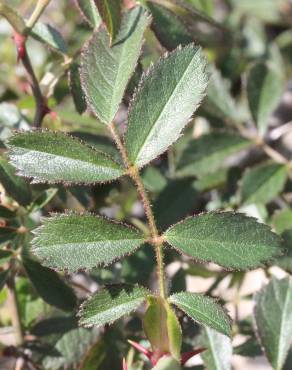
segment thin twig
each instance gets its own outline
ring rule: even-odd
[[[23,34],[28,35],[31,30],[37,22],[40,17],[50,2],[50,0],[38,0],[37,4],[34,10],[29,19],[26,23],[26,27]]]

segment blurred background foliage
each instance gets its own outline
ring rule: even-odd
[[[116,119],[122,130],[126,123],[126,108],[143,71],[166,50],[172,50],[180,44],[199,43],[209,59],[211,79],[206,98],[180,140],[168,151],[143,171],[143,180],[151,198],[155,215],[162,230],[189,214],[221,209],[241,211],[270,225],[283,236],[286,254],[257,271],[230,273],[210,264],[200,264],[182,257],[168,249],[165,262],[171,292],[187,289],[221,297],[234,319],[234,332],[232,365],[236,369],[270,369],[255,336],[252,321],[252,296],[271,275],[281,278],[292,273],[292,79],[292,2],[288,0],[142,0],[142,5],[147,7],[153,18],[152,26],[146,33],[143,51]],[[17,176],[5,156],[5,142],[15,130],[26,130],[31,127],[35,111],[35,104],[23,65],[17,62],[11,27],[4,18],[0,18],[0,180],[1,194],[0,217],[0,331],[0,369],[44,369],[117,370],[121,368],[121,355],[126,354],[130,370],[141,370],[147,368],[142,358],[129,347],[126,339],[140,341],[143,337],[140,317],[129,318],[101,331],[79,328],[75,317],[76,303],[107,282],[124,281],[151,285],[155,290],[154,256],[148,244],[134,255],[109,267],[62,276],[40,265],[29,252],[30,231],[40,224],[40,218],[52,212],[61,212],[66,210],[89,211],[132,223],[139,228],[145,228],[143,209],[131,182],[124,177],[117,183],[87,187],[79,186],[69,187],[32,184]],[[81,50],[100,20],[88,1],[57,0],[50,3],[28,41],[28,53],[43,93],[52,112],[45,117],[41,128],[69,132],[93,146],[118,157],[117,151],[103,125],[87,111],[78,76],[78,63]],[[230,369],[232,347],[231,342],[208,330],[201,332],[188,319],[181,317],[185,340],[183,346],[187,350],[197,343],[216,346],[216,353],[207,352],[190,369]],[[14,331],[11,291],[17,294],[23,337],[16,339]],[[9,4],[27,19],[36,2],[28,0],[18,1],[10,0]],[[292,369],[292,353],[291,349],[284,370]],[[135,2],[126,1],[128,7]],[[17,275],[15,282],[11,275]]]

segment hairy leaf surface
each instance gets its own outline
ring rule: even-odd
[[[169,301],[175,305],[183,311],[190,317],[195,321],[205,326],[207,326],[227,336],[231,336],[231,320],[224,308],[218,304],[215,300],[209,297],[200,294],[184,292],[180,292],[172,295],[169,297]]]
[[[188,218],[168,229],[164,235],[167,242],[181,252],[193,258],[204,261],[211,261],[216,263],[229,269],[237,269],[241,270],[253,268],[260,266],[263,262],[267,262],[280,253],[280,248],[281,238],[272,232],[268,226],[259,223],[253,218],[248,217],[242,214],[229,212],[210,212],[212,213],[203,214]]]
[[[81,269],[91,268],[100,264],[108,264],[116,259],[131,253],[144,242],[144,238],[142,234],[135,229],[109,220],[104,218],[86,214],[79,215],[75,214],[61,214],[53,217],[44,219],[43,225],[35,230],[36,236],[33,241],[33,251],[40,259],[44,260],[45,265],[61,270],[75,271]]]
[[[123,15],[121,29],[113,46],[109,47],[110,41],[109,36],[105,28],[103,27],[96,31],[89,42],[83,50],[81,72],[82,85],[90,107],[99,119],[106,124],[110,124],[112,122],[121,102],[129,80],[134,70],[137,63],[142,45],[144,32],[149,23],[149,17],[141,7],[136,7]]]
[[[11,163],[17,168],[19,175],[33,178],[33,183],[44,182],[53,183],[64,182],[70,184],[82,183],[89,184],[108,181],[115,179],[123,175],[123,169],[108,156],[101,152],[97,151],[92,148],[69,136],[59,132],[58,133],[47,131],[33,131],[31,132],[19,133],[10,138],[9,143]]]
[[[98,327],[112,323],[123,316],[130,313],[138,308],[145,300],[149,293],[144,287],[125,285],[121,285],[119,286],[111,286],[107,287],[95,294],[84,303],[79,314],[80,316],[80,324],[87,327],[94,326]]]
[[[96,28],[100,25],[101,22],[101,18],[98,11],[94,0],[75,0],[76,4],[80,11],[82,16],[91,27]]]
[[[273,277],[269,284],[256,294],[255,299],[255,306],[254,317],[259,338],[269,360],[274,369],[280,370],[283,366],[291,344],[292,332],[292,280],[290,276],[281,280],[274,279]]]
[[[166,151],[169,146],[178,139],[182,130],[186,125],[203,98],[207,86],[208,76],[206,72],[206,61],[199,47],[191,44],[183,48],[178,48],[163,58],[155,65],[150,68],[143,77],[133,99],[129,112],[128,123],[128,127],[125,138],[125,144],[131,163],[141,167],[157,157],[159,155]]]

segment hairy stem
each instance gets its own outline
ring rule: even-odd
[[[16,344],[17,346],[21,346],[24,342],[24,337],[23,330],[21,322],[21,317],[20,312],[15,285],[15,280],[14,276],[12,276],[8,279],[7,283],[8,289],[8,303],[10,311],[12,323],[14,329]]]
[[[161,297],[166,298],[165,279],[164,275],[163,252],[163,242],[160,237],[157,228],[155,220],[147,193],[140,175],[139,170],[136,166],[132,165],[129,160],[128,155],[118,132],[116,128],[114,123],[112,122],[109,126],[110,131],[122,156],[124,164],[128,171],[129,175],[135,184],[140,197],[141,198],[148,223],[152,240],[152,244],[154,245],[155,249],[157,264],[157,273],[159,284],[159,288]]]

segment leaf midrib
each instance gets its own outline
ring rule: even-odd
[[[154,123],[150,128],[147,133],[144,140],[143,141],[142,145],[140,145],[140,149],[135,157],[134,161],[136,164],[137,158],[140,158],[140,155],[144,148],[145,144],[155,128],[156,124],[159,120],[166,107],[168,106],[169,102],[172,98],[174,95],[176,91],[181,85],[181,84],[193,61],[197,56],[198,50],[200,49],[197,49],[195,54],[192,58],[190,62],[188,64],[186,68],[178,82],[176,86],[168,98],[167,102],[165,103],[158,114],[157,118],[155,119]],[[139,91],[142,92],[142,89]],[[155,73],[155,72],[156,71],[152,72]]]
[[[206,315],[201,311],[200,311],[193,306],[189,306],[189,305],[185,303],[183,304],[179,302],[176,302],[176,306],[177,305],[182,309],[185,311],[183,308],[184,307],[186,307],[191,310],[189,311],[192,312],[198,313],[209,321],[213,323],[214,327],[218,327],[218,325],[225,334],[225,329],[224,327],[220,325],[220,321],[219,323],[211,318],[211,317]],[[196,319],[194,320],[199,321],[198,319],[196,320]]]

